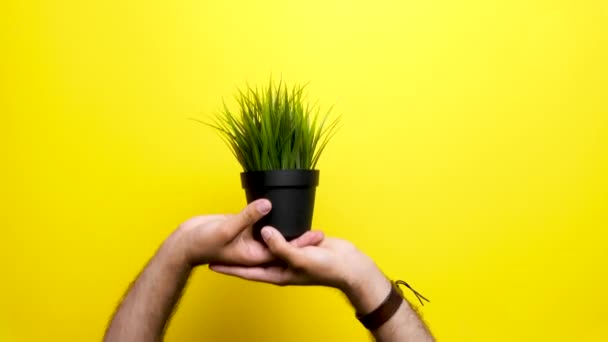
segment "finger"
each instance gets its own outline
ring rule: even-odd
[[[210,265],[209,267],[212,271],[223,274],[238,277],[243,279],[280,285],[285,285],[290,283],[295,279],[295,275],[291,270],[275,266],[271,267],[249,267],[225,265]]]
[[[294,266],[300,267],[305,261],[302,251],[298,247],[294,246],[287,242],[280,232],[273,227],[267,226],[262,229],[261,234],[270,251],[276,256]]]
[[[225,232],[229,237],[233,237],[237,234],[253,224],[270,212],[272,206],[270,201],[266,199],[259,199],[252,202],[239,213],[228,220],[225,225]]]
[[[309,246],[316,246],[322,242],[324,238],[324,233],[320,231],[308,231],[301,236],[289,242],[289,243],[298,248]]]

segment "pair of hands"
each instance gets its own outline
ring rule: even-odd
[[[268,247],[253,239],[252,224],[271,211],[271,202],[265,199],[260,199],[249,204],[246,208],[236,215],[212,215],[195,217],[183,223],[172,237],[177,243],[186,263],[191,267],[208,263],[213,271],[250,280],[282,285],[323,285],[338,288],[348,293],[362,287],[369,278],[370,271],[378,270],[372,260],[358,250],[349,241],[326,237],[320,231],[311,231],[288,243],[278,230],[271,227],[264,227],[261,234]],[[284,266],[277,265],[276,260],[283,261]]]

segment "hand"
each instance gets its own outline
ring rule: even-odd
[[[252,230],[252,225],[271,210],[271,202],[265,199],[260,199],[251,203],[237,215],[211,215],[195,217],[183,223],[170,238],[168,242],[172,251],[181,251],[186,263],[192,266],[210,263],[218,263],[232,265],[258,265],[275,260],[275,256],[264,246],[259,242],[253,239]],[[289,243],[293,248],[319,244],[323,239],[323,233],[316,231],[310,231]]]
[[[211,269],[217,272],[250,280],[264,282],[279,285],[323,285],[337,288],[343,291],[349,298],[359,313],[369,312],[379,305],[389,292],[391,284],[371,259],[357,249],[354,245],[347,241],[333,238],[325,238],[319,245],[313,245],[299,246],[288,243],[278,231],[271,227],[263,227],[262,236],[272,254],[286,262],[288,266],[246,266],[224,265],[215,263],[210,265]]]

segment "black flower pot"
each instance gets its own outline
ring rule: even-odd
[[[293,240],[311,229],[314,206],[316,185],[318,185],[319,175],[319,170],[310,170],[294,169],[291,170],[253,171],[241,173],[242,186],[245,190],[248,203],[260,198],[265,198],[270,200],[272,204],[272,211],[256,223],[253,228],[253,235],[256,240],[262,241],[260,233],[263,227],[268,225],[277,228],[287,240]]]

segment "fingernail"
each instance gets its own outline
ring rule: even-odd
[[[271,205],[270,201],[266,200],[259,201],[261,202],[257,204],[257,208],[259,212],[263,214],[267,214],[271,209]]]
[[[272,235],[272,231],[268,228],[263,228],[261,231],[262,238],[265,240],[269,240],[270,239]]]

